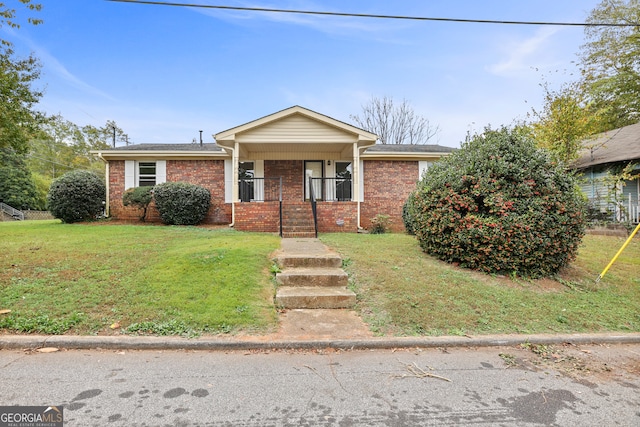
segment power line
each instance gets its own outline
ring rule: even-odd
[[[222,5],[212,5],[185,3],[166,2],[150,0],[106,0],[112,2],[132,3],[139,4],[184,7],[228,10],[258,12],[296,14],[316,15],[344,17],[408,20],[465,23],[494,24],[527,25],[556,26],[604,27],[640,27],[640,23],[603,23],[569,22],[528,21],[494,20],[472,19],[410,16],[370,14],[318,11],[284,9],[249,7],[245,7]]]

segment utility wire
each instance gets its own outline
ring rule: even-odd
[[[346,17],[407,20],[428,21],[467,23],[492,24],[528,25],[551,26],[569,26],[592,27],[640,27],[640,23],[603,23],[569,22],[529,21],[493,20],[471,19],[411,16],[370,14],[301,10],[249,7],[245,7],[222,5],[213,5],[186,3],[165,2],[150,0],[106,0],[112,2],[116,2],[168,6],[199,8],[228,10],[258,12],[279,13],[296,14],[317,15]]]

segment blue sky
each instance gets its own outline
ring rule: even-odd
[[[480,131],[487,125],[509,125],[541,105],[543,93],[539,85],[545,79],[555,87],[570,79],[580,45],[584,43],[583,27],[551,27],[407,21],[275,14],[118,3],[101,0],[41,0],[43,25],[23,25],[18,31],[2,28],[3,36],[13,41],[19,54],[33,52],[43,63],[42,77],[37,86],[46,90],[38,108],[50,114],[59,114],[76,124],[101,126],[113,119],[129,135],[131,143],[190,143],[202,129],[205,142],[213,142],[213,134],[297,104],[352,124],[351,115],[360,113],[362,106],[374,96],[408,100],[416,112],[441,128],[436,143],[457,148],[468,132]],[[184,0],[189,3],[398,15],[482,19],[583,22],[599,0],[371,0],[337,1],[277,0],[265,1],[215,0]]]

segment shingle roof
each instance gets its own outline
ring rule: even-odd
[[[432,153],[450,153],[457,150],[454,148],[437,145],[418,145],[396,144],[376,144],[376,145],[369,147],[365,150],[365,153],[371,153],[375,152],[384,153],[425,153],[423,152]]]
[[[199,144],[187,143],[189,144],[139,144],[117,147],[101,151],[183,151],[192,152],[205,151],[222,152],[223,150],[221,147],[214,143],[205,143],[201,145]]]
[[[583,169],[592,166],[616,162],[636,160],[640,159],[640,123],[635,124],[605,132],[583,142],[583,149],[581,150],[579,159],[573,164],[576,169]]]

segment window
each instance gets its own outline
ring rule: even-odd
[[[254,178],[255,174],[254,163],[252,162],[239,162],[238,167],[239,191],[239,197],[242,202],[248,202],[254,200],[255,196],[255,183]]]
[[[156,162],[138,162],[138,186],[156,186]]]

